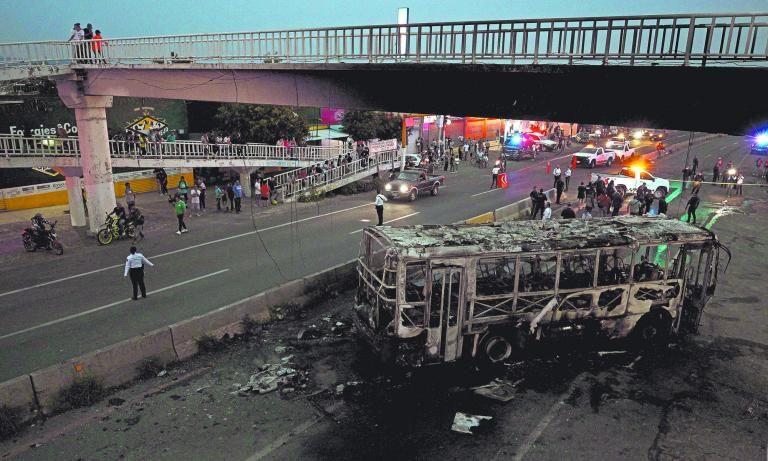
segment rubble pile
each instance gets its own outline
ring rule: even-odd
[[[299,389],[305,389],[308,385],[308,379],[304,371],[292,367],[290,363],[292,356],[288,356],[281,359],[280,363],[272,363],[263,365],[258,371],[250,376],[248,383],[242,386],[235,384],[236,390],[232,393],[243,395],[251,393],[263,394],[272,392],[280,389],[282,393],[289,393]]]

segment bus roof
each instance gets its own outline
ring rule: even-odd
[[[709,231],[675,219],[652,217],[623,216],[607,218],[596,218],[586,221],[577,219],[565,220],[496,222],[484,224],[421,225],[398,227],[385,226],[366,229],[374,236],[380,236],[400,254],[404,256],[424,258],[428,257],[455,256],[485,253],[511,253],[553,251],[569,249],[585,249],[638,244],[658,244],[677,241],[692,242],[714,240],[715,236]]]

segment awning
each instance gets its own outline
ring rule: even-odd
[[[339,130],[342,127],[339,125],[332,125],[329,129],[313,130],[309,132],[309,136],[305,141],[317,141],[325,139],[347,139],[349,135]]]

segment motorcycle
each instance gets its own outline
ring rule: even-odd
[[[484,153],[478,153],[475,158],[474,161],[475,165],[479,168],[487,168],[488,166],[488,155]]]
[[[106,212],[107,216],[105,222],[100,228],[97,234],[97,240],[102,245],[109,245],[113,240],[125,237],[133,239],[135,236],[135,230],[133,224],[128,222],[125,223],[122,234],[120,232],[117,217]]]
[[[56,223],[57,221],[50,224],[50,230],[44,232],[43,242],[41,243],[35,241],[34,237],[34,230],[30,227],[25,229],[22,235],[22,239],[25,250],[29,252],[33,252],[40,248],[48,250],[53,250],[58,255],[62,255],[64,250],[61,242],[57,239],[57,235],[55,229]]]

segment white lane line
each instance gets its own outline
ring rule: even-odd
[[[2,340],[29,332],[60,323],[107,309],[118,305],[132,301],[130,297],[122,300],[111,303],[92,309],[67,316],[31,327],[0,336],[0,340]],[[148,296],[175,288],[226,272],[231,269],[227,268],[212,273],[187,280],[155,290],[147,292]]]
[[[502,188],[495,188],[486,191],[474,194],[470,197],[474,197],[492,192],[503,190],[505,190]]]
[[[304,433],[322,419],[319,415],[313,419],[308,420],[297,426],[279,437],[262,449],[246,459],[246,461],[256,461],[264,459],[268,456],[275,450],[283,446],[293,437]]]
[[[167,252],[152,256],[149,256],[150,259],[163,257],[218,243],[259,233],[264,232],[310,220],[324,217],[356,209],[372,205],[368,204],[361,205],[326,213],[321,215],[313,216],[261,229],[251,231],[198,244]],[[6,292],[0,293],[0,298],[4,296],[10,295],[70,280],[121,267],[125,267],[123,263],[114,265],[58,279]]]
[[[387,221],[384,222],[384,224],[388,224],[397,221],[411,217],[420,213],[421,212],[416,212],[406,215]],[[363,230],[364,229],[359,229],[348,233],[351,235],[362,232]]]
[[[550,408],[534,429],[524,440],[521,446],[515,451],[515,455],[512,459],[515,461],[520,461],[524,458],[541,436],[544,431],[558,414],[560,409],[565,404],[565,400],[572,394],[578,384],[580,376],[578,376],[571,384],[566,392],[559,396],[556,402]],[[493,461],[503,459],[509,459],[509,455],[505,446],[503,445],[493,458]]]
[[[727,145],[726,145],[722,147],[721,146],[720,150],[725,150],[729,148],[731,146]]]

